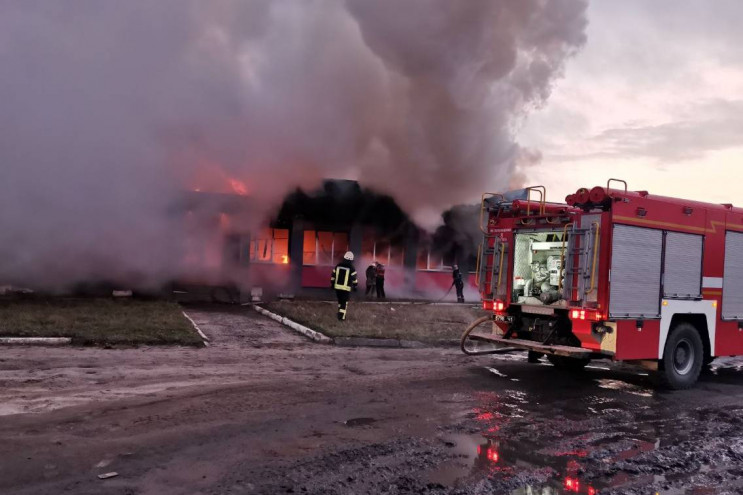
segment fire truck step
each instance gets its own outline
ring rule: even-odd
[[[473,334],[469,336],[473,340],[485,341],[491,343],[504,345],[508,347],[513,347],[535,351],[540,353],[558,355],[577,358],[589,358],[594,353],[590,350],[578,347],[543,344],[533,341],[521,339],[506,339],[490,334]]]

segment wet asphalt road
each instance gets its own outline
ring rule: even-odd
[[[597,362],[581,374],[562,372],[546,364],[528,364],[522,355],[470,358],[453,349],[350,349],[312,344],[248,310],[200,309],[188,312],[215,343],[208,349],[3,349],[0,362],[0,493],[233,494],[311,493],[316,494],[399,493],[457,494],[650,493],[672,494],[742,493],[743,485],[743,359],[725,359],[690,392],[655,392],[650,375]],[[98,474],[118,472],[115,478],[100,481]]]

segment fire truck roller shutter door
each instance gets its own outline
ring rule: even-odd
[[[724,263],[722,310],[722,318],[728,320],[743,320],[743,233],[728,231],[726,237]]]
[[[702,275],[702,257],[704,236],[699,235],[668,232],[666,238],[664,269],[664,297],[679,299],[701,299]]]
[[[609,311],[612,318],[658,318],[660,314],[661,270],[663,239],[663,234],[661,230],[620,225],[615,225],[613,231]]]

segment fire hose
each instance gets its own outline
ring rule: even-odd
[[[431,301],[413,302],[414,305],[424,305],[437,304],[442,302],[449,295],[451,291],[454,286],[454,284],[452,284],[443,296],[439,299],[435,301]]]
[[[495,349],[484,351],[476,351],[468,350],[465,345],[467,340],[472,332],[478,327],[484,323],[488,322],[493,320],[493,315],[488,315],[480,318],[471,323],[466,329],[461,338],[460,346],[463,353],[467,355],[480,355],[501,353],[503,351],[499,349]]]
[[[450,293],[453,287],[454,287],[454,283],[452,283],[452,284],[444,295],[440,299],[435,302],[435,304],[442,302]]]

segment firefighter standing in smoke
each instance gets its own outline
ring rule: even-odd
[[[335,290],[338,302],[338,311],[337,316],[339,321],[344,321],[346,318],[348,302],[350,298],[350,294],[352,290],[356,290],[358,283],[356,270],[353,264],[354,254],[349,251],[345,253],[342,261],[334,268],[331,277],[331,287]]]
[[[376,288],[377,298],[386,298],[384,286],[385,280],[385,268],[383,264],[377,262],[376,267]]]
[[[376,267],[374,263],[370,264],[365,273],[366,277],[366,289],[365,296],[370,296],[374,292],[376,285]]]
[[[458,265],[454,264],[452,273],[453,279],[452,285],[456,287],[457,302],[464,303],[464,297],[463,292],[464,284],[462,275]]]

